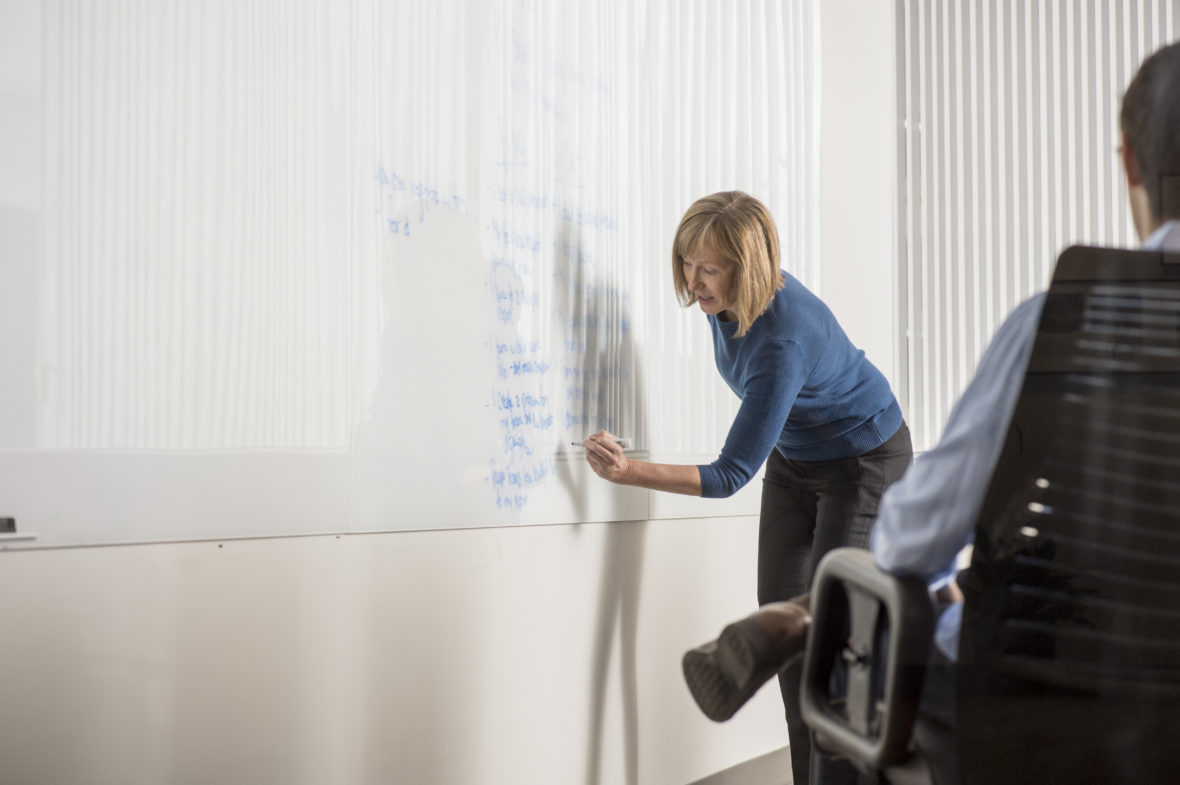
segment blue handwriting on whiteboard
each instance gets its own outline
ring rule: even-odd
[[[540,211],[551,211],[564,222],[582,227],[587,227],[603,231],[618,232],[618,220],[616,214],[589,209],[547,193],[502,187],[490,187],[492,200],[515,207]]]
[[[528,503],[528,490],[543,483],[549,478],[556,475],[556,462],[551,458],[529,462],[504,464],[493,460],[489,462],[489,471],[485,481],[490,483],[496,496],[497,507],[501,509],[521,510]]]
[[[494,216],[488,228],[497,242],[504,247],[535,254],[540,253],[542,242],[539,237],[530,233],[517,233],[502,225]]]
[[[565,328],[571,333],[577,333],[582,331],[595,332],[602,330],[616,330],[622,335],[630,335],[632,328],[631,318],[625,315],[603,314],[595,312],[566,314],[554,309],[553,318],[562,321]]]
[[[375,213],[382,216],[390,233],[405,236],[410,235],[410,220],[404,213],[405,207],[417,206],[417,222],[423,224],[430,210],[443,209],[467,216],[467,203],[465,198],[455,193],[454,188],[447,188],[422,180],[408,180],[395,170],[378,164],[374,170],[375,194]]]

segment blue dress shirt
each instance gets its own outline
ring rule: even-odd
[[[957,554],[973,540],[975,522],[1005,439],[1039,323],[1045,294],[1033,295],[1014,310],[997,331],[981,359],[974,377],[952,410],[938,445],[916,459],[902,478],[884,493],[871,539],[871,547],[877,566],[890,574],[918,576],[926,580],[933,592],[955,577]],[[948,607],[938,621],[935,640],[944,655],[956,660],[962,607],[959,603]],[[1152,234],[1142,247],[1149,250],[1180,250],[1180,222],[1169,221]]]

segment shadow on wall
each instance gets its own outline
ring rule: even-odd
[[[593,272],[595,265],[587,263],[584,246],[568,227],[562,227],[558,247],[569,250],[558,257],[567,264],[555,274],[554,306],[565,316],[567,364],[581,369],[577,400],[570,402],[575,419],[584,419],[586,436],[602,428],[632,440],[635,447],[646,449],[648,444],[641,367],[631,328],[632,312],[619,284]],[[639,784],[639,717],[637,671],[637,626],[647,521],[617,520],[627,515],[622,502],[615,502],[605,523],[578,524],[575,533],[585,526],[606,526],[588,682],[590,712],[585,777],[586,785],[618,782],[613,776],[602,774],[609,727],[613,727],[607,714],[613,656],[617,652],[622,728],[622,754],[626,785]],[[588,473],[575,473],[567,463],[559,463],[559,478],[578,505],[579,521],[590,516],[586,499],[602,491],[613,493],[608,482]],[[602,487],[581,487],[581,482]]]
[[[561,573],[578,564],[549,558],[552,537],[520,527],[402,535],[380,543],[381,559],[370,566],[382,593],[358,598],[358,651],[365,652],[355,669],[368,683],[355,685],[362,710],[357,732],[362,772],[430,772],[436,782],[470,781],[471,766],[542,769],[550,765],[568,766],[568,755],[560,748],[519,755],[537,719],[565,709],[571,701],[538,686],[552,679],[586,690],[586,720],[550,715],[585,737],[585,783],[638,785],[639,731],[636,642],[646,522],[613,521],[571,526],[571,535],[601,549],[602,561],[595,587]],[[457,278],[453,260],[486,258],[480,233],[459,217],[440,215],[387,243],[382,280],[387,310],[376,389],[354,432],[353,511],[354,531],[448,528],[487,518],[487,485],[472,479],[476,468],[486,474],[488,448],[506,450],[496,461],[529,461],[508,451],[511,436],[536,450],[557,432],[570,436],[604,427],[647,445],[630,305],[619,283],[596,274],[592,255],[574,229],[562,224],[557,231],[552,267],[494,259],[488,286]],[[471,336],[471,324],[491,324],[491,343],[520,348],[522,361],[558,359],[569,376],[542,408],[562,420],[549,428],[506,429],[487,415],[488,389],[475,381],[491,378],[493,388],[545,398],[543,374],[500,377],[488,335]],[[578,521],[633,517],[618,489],[562,456],[551,464]],[[570,655],[562,633],[575,633],[590,646]],[[438,444],[439,429],[465,436],[453,444]],[[542,627],[517,628],[536,613]],[[377,575],[389,563],[397,564],[398,575]],[[577,617],[556,619],[552,615],[572,607]],[[542,342],[549,353],[533,355],[532,341]],[[581,741],[556,734],[556,747]],[[448,755],[453,744],[468,750],[463,756]],[[512,510],[495,510],[493,517],[512,518]]]

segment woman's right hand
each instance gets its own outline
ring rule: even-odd
[[[615,483],[625,484],[631,461],[625,456],[623,448],[619,442],[617,437],[605,430],[600,430],[586,439],[582,444],[586,449],[586,459],[593,470],[598,476]]]

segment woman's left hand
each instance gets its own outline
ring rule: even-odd
[[[614,483],[624,483],[629,470],[630,460],[625,456],[623,448],[618,442],[618,438],[604,429],[587,438],[582,444],[586,449],[586,458],[592,469],[599,476]]]

